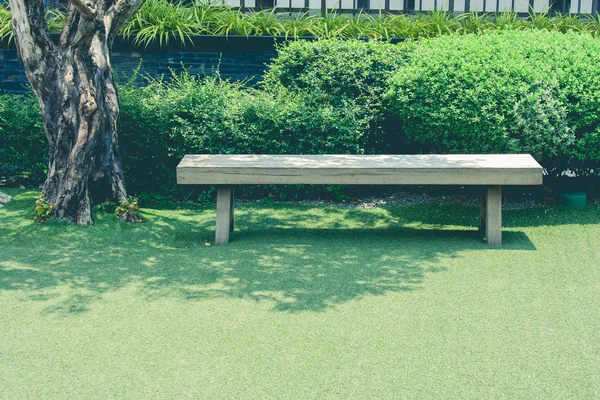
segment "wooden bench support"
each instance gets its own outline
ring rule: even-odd
[[[480,234],[486,238],[488,245],[493,246],[500,246],[502,243],[502,194],[501,186],[491,186],[486,188],[482,194],[480,212],[480,221],[479,230]]]
[[[480,209],[479,230],[480,238],[485,239],[486,233],[486,209],[487,191],[487,187],[486,187],[481,191],[480,200]]]
[[[217,190],[217,201],[216,224],[215,244],[227,244],[229,241],[229,235],[234,229],[234,191],[233,187],[219,187]]]

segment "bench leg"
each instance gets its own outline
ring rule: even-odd
[[[485,239],[486,233],[486,210],[487,192],[487,188],[484,188],[481,193],[480,200],[480,207],[479,230],[480,238]]]
[[[485,233],[486,240],[489,246],[500,246],[502,243],[502,193],[501,186],[489,186],[483,196],[480,217],[480,230],[484,231]]]
[[[230,222],[229,227],[230,233],[234,231],[235,222],[234,224],[234,210],[235,194],[235,190],[232,186],[231,190],[230,209]]]
[[[217,189],[217,199],[216,222],[215,244],[227,244],[229,241],[229,235],[231,230],[233,230],[233,187],[221,187]]]

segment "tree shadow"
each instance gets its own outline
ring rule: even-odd
[[[296,207],[274,217],[264,218],[274,209],[239,209],[236,229],[228,246],[206,246],[205,241],[212,241],[214,234],[214,210],[197,208],[191,212],[187,210],[146,210],[144,224],[124,224],[108,214],[98,214],[97,223],[91,227],[80,227],[60,222],[38,225],[27,219],[32,199],[19,196],[0,212],[0,290],[17,292],[26,301],[48,302],[44,314],[76,315],[87,311],[107,294],[131,286],[145,299],[174,298],[183,301],[229,298],[271,302],[273,311],[298,312],[318,312],[366,297],[417,290],[422,287],[428,274],[445,271],[446,260],[459,257],[461,252],[469,250],[485,251],[489,248],[480,240],[474,226],[436,228],[430,214],[424,216],[423,226],[406,226],[406,222],[416,219],[393,209],[373,214],[354,209],[318,212]],[[511,231],[504,234],[504,250],[536,250],[523,232]],[[313,227],[315,220],[327,214],[333,218],[322,228]],[[399,218],[398,223],[389,225],[389,218]]]
[[[242,234],[239,238],[243,245],[216,246],[206,247],[202,241],[194,243],[171,236],[171,241],[164,243],[159,233],[154,240],[143,243],[124,242],[121,246],[103,241],[96,243],[104,249],[94,252],[79,249],[79,243],[57,250],[18,255],[0,261],[0,291],[14,290],[24,292],[29,300],[58,300],[45,311],[51,313],[78,313],[88,310],[91,303],[100,299],[105,293],[118,290],[130,284],[136,285],[141,294],[149,299],[174,296],[186,300],[196,300],[226,297],[259,301],[267,300],[273,303],[273,311],[321,311],[336,305],[366,296],[413,290],[421,285],[427,272],[440,272],[444,268],[436,264],[439,254],[423,250],[410,249],[407,242],[401,244],[399,239],[384,240],[384,235],[369,231],[346,233],[335,230],[282,232],[278,230],[268,234],[264,231]],[[340,233],[348,243],[341,246]],[[256,233],[262,237],[260,244],[255,241]],[[64,291],[53,290],[66,287],[68,293],[65,298]],[[204,237],[203,232],[190,236]],[[452,257],[451,251],[443,257]]]

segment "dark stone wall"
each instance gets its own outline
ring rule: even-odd
[[[24,72],[22,64],[18,58],[16,49],[3,47],[0,50],[0,90],[12,92],[20,92],[24,91],[23,85],[27,85],[27,79]]]
[[[218,70],[223,79],[245,80],[252,84],[260,80],[269,63],[276,55],[276,43],[284,42],[282,38],[264,37],[194,37],[185,47],[173,40],[171,45],[161,48],[156,43],[145,47],[136,45],[122,38],[116,40],[112,54],[112,66],[120,81],[128,80],[136,69],[140,68],[135,83],[142,86],[148,77],[169,79],[172,71],[176,73],[186,69],[193,74],[202,75],[211,74]],[[14,44],[0,44],[0,90],[15,93],[26,91],[28,83]]]
[[[196,75],[210,75],[217,71],[223,79],[244,80],[254,83],[261,79],[267,65],[276,55],[275,51],[262,53],[232,52],[224,51],[220,53],[216,52],[165,52],[115,51],[112,55],[112,63],[114,71],[122,82],[131,77],[134,71],[139,67],[139,72],[136,78],[136,84],[143,86],[149,76],[155,78],[163,77],[169,79],[172,74],[181,72],[184,68],[190,73]]]

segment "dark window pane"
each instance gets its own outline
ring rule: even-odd
[[[552,2],[551,3],[550,8],[550,12],[553,13],[560,13],[564,14],[569,13],[570,0],[556,0]]]
[[[256,0],[256,8],[261,8],[265,9],[270,8],[274,8],[274,0]]]

